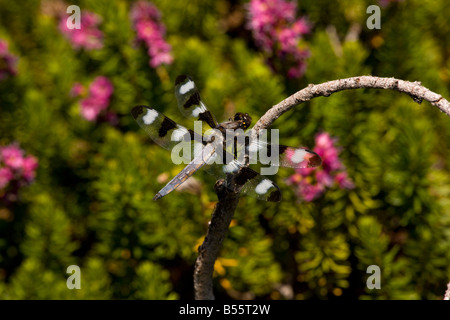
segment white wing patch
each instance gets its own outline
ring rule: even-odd
[[[273,185],[272,181],[268,179],[264,179],[257,185],[255,189],[256,193],[260,194],[261,195],[267,193],[267,192]]]
[[[234,160],[228,164],[223,166],[223,169],[224,173],[234,173],[238,171],[240,167],[238,161]]]
[[[146,115],[142,117],[143,121],[146,125],[151,125],[155,120],[158,116],[158,112],[155,110],[151,109],[147,109],[147,111]]]
[[[184,84],[180,86],[179,91],[179,93],[183,95],[190,91],[190,90],[194,89],[195,86],[193,81],[190,80]]]
[[[200,106],[196,108],[192,111],[192,116],[194,117],[198,117],[200,113],[206,112],[207,110],[203,103],[201,102],[200,101]]]
[[[291,159],[292,162],[297,164],[301,162],[305,159],[306,151],[302,149],[297,149],[292,156]]]
[[[173,131],[172,135],[171,137],[172,141],[182,141],[184,137],[188,132],[189,131],[185,128],[181,127]]]
[[[203,112],[201,107],[199,107],[195,108],[192,112],[192,116],[194,117],[198,117],[200,113],[202,113]]]

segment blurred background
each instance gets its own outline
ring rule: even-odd
[[[433,91],[450,98],[450,7],[447,0],[363,1],[288,0],[148,1],[0,1],[0,299],[193,299],[193,267],[217,198],[213,190],[214,178],[201,171],[176,191],[155,203],[151,198],[183,167],[172,164],[169,152],[154,144],[129,113],[136,104],[150,105],[186,127],[194,126],[178,112],[173,87],[177,74],[192,75],[205,103],[221,122],[238,111],[250,113],[255,123],[270,107],[308,85],[351,76],[372,75],[418,81]],[[283,202],[273,204],[242,196],[214,270],[214,288],[216,299],[442,299],[450,276],[450,119],[429,103],[416,104],[410,96],[386,90],[359,89],[317,98],[286,113],[274,123],[283,144],[310,147],[322,156],[324,164],[316,170],[281,169],[273,179],[282,189]],[[81,290],[69,290],[66,285],[68,265],[79,265],[81,272]],[[380,289],[368,289],[369,265],[380,266]],[[70,4],[81,8],[81,29],[70,29],[75,11],[66,11]],[[379,6],[380,29],[368,29],[377,19],[365,11],[370,4]]]

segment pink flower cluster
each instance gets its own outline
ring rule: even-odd
[[[173,62],[173,58],[171,54],[171,46],[164,40],[165,32],[165,27],[161,20],[161,15],[157,8],[152,4],[142,0],[135,3],[131,9],[130,16],[133,26],[137,34],[137,40],[145,43],[148,49],[148,54],[150,57],[149,65],[153,68],[155,68],[162,64],[170,64]]]
[[[38,166],[38,161],[33,155],[25,156],[24,151],[15,144],[11,144],[0,148],[0,198],[5,198],[5,195],[17,193],[18,189],[21,187],[31,183],[34,179],[36,174],[36,170]],[[7,197],[11,199],[13,197]]]
[[[310,33],[310,25],[305,18],[296,18],[297,3],[284,0],[251,0],[248,9],[248,26],[251,30],[256,43],[263,51],[270,55],[270,59],[279,59],[287,62],[291,66],[288,71],[288,76],[292,78],[298,78],[302,76],[306,69],[305,59],[309,56],[309,51],[304,49],[299,48],[299,41],[303,35]]]
[[[9,52],[8,48],[8,44],[5,40],[1,39],[0,40],[0,81],[8,77],[9,75],[12,76],[16,75],[17,71],[16,66],[17,61],[17,57],[16,57]]]
[[[289,184],[297,186],[299,195],[306,201],[310,202],[322,195],[327,188],[331,188],[336,184],[343,189],[350,189],[354,188],[354,184],[348,177],[344,166],[339,159],[339,150],[335,145],[337,138],[331,138],[329,134],[325,132],[316,135],[315,140],[316,145],[313,150],[315,152],[322,158],[322,165],[317,168],[300,168],[296,169],[296,173],[287,180]]]
[[[98,29],[98,25],[100,24],[102,20],[99,16],[94,13],[90,12],[84,9],[81,14],[80,21],[80,29],[69,29],[67,26],[67,21],[68,17],[65,15],[61,16],[59,24],[59,28],[62,33],[70,42],[75,49],[85,48],[86,50],[90,50],[101,49],[103,46],[103,33]]]
[[[378,3],[384,8],[390,5],[391,3],[396,2],[401,2],[404,0],[379,0]]]
[[[95,78],[88,88],[88,94],[83,85],[79,83],[75,83],[71,90],[72,97],[85,96],[80,102],[80,113],[86,120],[90,121],[94,121],[108,108],[110,101],[111,96],[114,90],[112,83],[105,76],[100,76]],[[106,113],[106,117],[111,119],[115,116],[111,113]]]

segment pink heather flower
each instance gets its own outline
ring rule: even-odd
[[[88,88],[89,95],[85,98],[80,101],[80,113],[86,120],[91,121],[95,121],[99,116],[104,111],[108,108],[112,94],[113,94],[114,88],[108,77],[100,76],[95,78]],[[71,91],[78,90],[79,86],[75,84]]]
[[[299,184],[302,179],[303,178],[301,174],[297,173],[294,174],[288,178],[288,184],[292,185],[293,184]]]
[[[288,73],[288,77],[291,78],[299,78],[305,73],[307,64],[303,61],[299,61],[297,65],[290,68],[289,67]]]
[[[322,167],[327,171],[340,170],[338,169],[344,168],[338,157],[339,150],[333,145],[337,142],[337,139],[332,139],[328,133],[321,133],[316,136],[315,142],[316,140],[316,145],[314,150],[322,159]]]
[[[59,25],[59,28],[63,35],[71,42],[72,46],[76,49],[85,48],[83,49],[90,50],[101,49],[103,46],[103,33],[98,29],[98,25],[100,24],[102,20],[99,16],[94,13],[84,10],[83,11],[81,17],[81,29],[69,29],[67,26],[67,18],[64,14],[61,18]]]
[[[75,83],[72,87],[70,92],[70,96],[73,97],[77,97],[83,95],[85,93],[85,89],[83,85],[79,83]]]
[[[330,187],[333,185],[334,181],[333,176],[328,173],[329,172],[323,171],[317,171],[316,175],[316,179],[319,185],[324,185],[322,186]]]
[[[139,20],[141,21],[137,21],[135,25],[137,34],[137,39],[144,42],[154,45],[152,41],[160,42],[164,42],[163,38],[161,37],[161,33],[165,33],[165,29],[163,25],[159,25],[153,21],[147,20]]]
[[[386,7],[392,3],[395,2],[401,2],[404,0],[379,0],[378,2],[382,7]]]
[[[352,181],[348,178],[347,172],[344,172],[346,171],[338,173],[335,177],[335,179],[338,184],[340,188],[345,189],[353,189],[355,186]]]
[[[38,164],[37,160],[33,155],[24,156],[24,151],[19,148],[17,144],[11,144],[0,148],[0,190],[7,188],[5,192],[0,192],[0,200],[7,201],[14,201],[17,197],[17,193],[20,187],[24,186],[31,183],[35,177]]]
[[[280,20],[285,20],[288,22],[292,22],[295,20],[296,10],[296,3],[282,0],[252,0],[249,5],[249,12],[251,16],[250,25],[252,29],[257,30],[268,29],[274,25]]]
[[[30,182],[34,180],[36,173],[37,172],[35,172],[38,167],[38,161],[36,157],[32,156],[28,156],[24,158],[23,163],[23,177],[24,177],[26,181]]]
[[[153,68],[155,68],[163,64],[170,64],[173,62],[173,58],[171,54],[171,46],[164,40],[165,32],[165,27],[161,20],[161,15],[158,9],[153,4],[142,0],[135,3],[132,8],[130,14],[130,18],[137,35],[137,40],[142,42],[146,45],[148,49],[147,51],[150,57],[149,65]]]
[[[330,134],[326,132],[324,132],[316,135],[315,141],[316,143],[316,147],[320,148],[329,149],[333,148],[335,143],[337,142],[337,138],[331,138]]]
[[[171,64],[173,60],[173,58],[170,53],[170,46],[166,43],[160,43],[160,45],[158,46],[153,46],[148,49],[148,53],[151,58],[150,62],[149,63],[151,67],[155,68],[160,65],[163,64]]]
[[[4,168],[0,168],[0,190],[7,186],[10,181],[14,178],[14,175],[11,169],[7,167],[2,167]]]
[[[8,53],[8,44],[5,40],[1,39],[0,40],[0,55],[6,55],[4,54]]]
[[[80,109],[81,114],[86,120],[91,121],[91,122],[96,120],[98,116],[103,109],[104,102],[102,101],[100,105],[97,99],[92,97],[89,97],[82,100],[81,100],[80,104],[81,110]]]
[[[156,21],[158,21],[161,19],[161,15],[159,11],[155,6],[148,2],[144,1],[137,1],[133,6],[130,13],[130,17],[133,23],[134,24],[140,21],[148,19]]]
[[[288,52],[292,49],[291,48],[296,46],[298,41],[298,39],[296,39],[296,34],[294,30],[295,29],[285,28],[278,32],[278,40],[281,46],[281,51]]]
[[[299,48],[298,44],[302,36],[310,32],[310,26],[305,17],[296,19],[297,3],[284,0],[251,0],[248,7],[248,28],[252,30],[252,34],[255,40],[256,45],[260,47],[267,54],[269,61],[276,60],[282,60],[286,65],[294,64],[293,67],[288,68],[288,76],[294,78],[302,76],[306,69],[306,64],[304,61],[308,55],[308,50]]]
[[[5,40],[1,39],[0,40],[0,81],[7,78],[9,76],[13,76],[17,74],[17,66],[16,68],[18,58],[10,53],[8,49],[8,44]]]
[[[296,34],[301,35],[309,34],[311,32],[311,28],[310,24],[306,18],[302,17],[303,18],[299,18],[293,25],[293,29]]]
[[[5,147],[2,147],[0,151],[1,159],[5,165],[13,169],[18,169],[22,167],[23,165],[23,151],[17,146],[13,144],[10,145]]]
[[[322,185],[318,184],[314,185],[303,181],[300,185],[299,192],[305,201],[310,202],[321,196],[324,190]]]
[[[105,102],[108,104],[110,96],[111,96],[114,90],[112,83],[107,78],[103,76],[100,76],[94,79],[89,88],[89,92],[91,96],[91,97],[95,98],[100,101]]]
[[[289,184],[297,186],[299,195],[306,201],[313,201],[323,194],[327,188],[331,188],[335,185],[342,189],[351,189],[355,187],[352,181],[349,179],[344,167],[339,158],[339,150],[335,145],[337,139],[331,137],[327,132],[316,134],[315,142],[316,144],[313,150],[315,152],[322,158],[322,165],[317,168],[297,168],[295,174],[288,179]]]

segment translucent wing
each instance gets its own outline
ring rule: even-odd
[[[202,148],[201,152],[198,153],[193,160],[164,187],[156,194],[153,200],[157,200],[161,198],[174,190],[184,182],[208,162],[209,159],[213,156],[215,152],[213,144],[209,144],[204,148]]]
[[[180,125],[156,110],[147,106],[135,106],[131,112],[132,115],[141,128],[145,130],[155,143],[168,150],[173,151],[174,147],[180,148],[184,146],[180,143],[185,143],[190,145],[184,150],[190,149],[191,153],[183,153],[179,156],[187,163],[192,160],[194,154],[198,152],[202,145],[202,136]]]
[[[282,199],[281,192],[278,186],[271,180],[248,167],[242,167],[238,172],[235,177],[235,182],[239,185],[243,185],[241,192],[241,194],[245,194],[258,199],[273,202],[278,202]]]
[[[198,90],[193,80],[189,76],[185,75],[181,75],[176,78],[175,85],[175,94],[180,111],[184,116],[205,122],[212,128],[217,128],[218,124],[214,116],[208,109],[202,101]]]
[[[281,199],[281,192],[278,186],[271,180],[248,167],[242,166],[244,165],[236,159],[223,166],[223,172],[226,174],[234,174],[234,181],[238,187],[241,187],[241,193],[258,199],[273,202],[279,202]]]
[[[307,168],[319,166],[322,161],[319,155],[313,151],[303,147],[294,148],[283,145],[270,144],[259,140],[255,140],[248,143],[246,150],[249,154],[251,158],[257,156],[261,159],[261,157],[265,157],[270,160],[272,156],[278,155],[278,162],[271,162],[271,165],[294,168]]]

